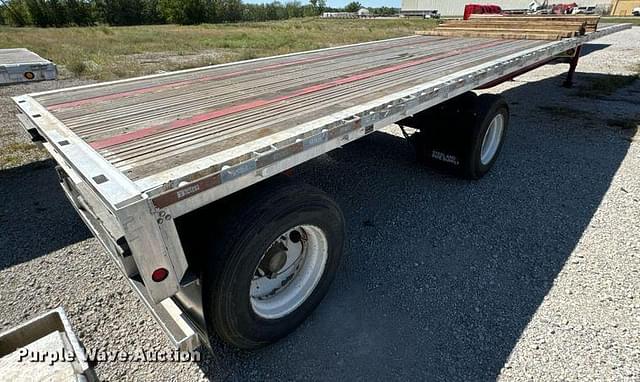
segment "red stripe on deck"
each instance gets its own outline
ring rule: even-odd
[[[298,64],[309,63],[335,57],[323,56],[325,57],[319,58],[300,60],[284,63],[271,65],[255,69],[238,71],[217,76],[208,76],[191,80],[178,81],[160,85],[154,85],[134,90],[87,98],[75,101],[71,101],[63,103],[50,105],[47,108],[54,111],[93,103],[121,98],[134,95],[146,93],[159,90],[167,89],[182,85],[186,85],[206,81],[219,80],[229,78],[240,75],[255,72],[260,72]],[[339,57],[347,54],[333,55]]]
[[[358,74],[324,83],[313,85],[293,92],[288,94],[269,99],[261,99],[237,105],[231,106],[217,110],[170,122],[95,141],[89,144],[95,149],[101,149],[132,141],[163,132],[187,126],[255,108],[272,104],[345,84],[354,82],[385,74],[429,62],[501,44],[504,40],[501,40],[466,48],[424,57],[420,59],[410,61],[400,64],[367,71]]]
[[[178,86],[191,84],[206,81],[220,80],[255,72],[260,72],[300,64],[310,63],[348,56],[355,54],[352,52],[344,52],[320,57],[303,59],[251,69],[238,71],[216,76],[210,76],[189,80],[177,81],[165,84],[149,86],[134,90],[98,96],[72,101],[49,105],[47,109],[54,111],[75,107],[98,102],[112,100],[159,90],[168,89]],[[395,45],[388,47],[381,47],[364,51],[360,53],[367,53],[387,49],[413,45],[418,45],[414,42],[410,43]],[[436,41],[443,40],[443,38],[429,40],[428,43]]]

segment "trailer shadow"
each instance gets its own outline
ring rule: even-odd
[[[0,197],[2,201],[0,205],[0,269],[25,262],[91,237],[89,231],[70,205],[58,183],[57,175],[54,170],[55,162],[51,160],[45,160],[14,168],[0,171]]]
[[[612,45],[610,44],[596,43],[591,42],[583,45],[581,49],[581,56],[579,57],[584,57],[590,54],[608,47]]]
[[[612,44],[594,43],[583,44],[580,53],[580,59],[581,59],[591,54],[604,49],[608,48]],[[565,58],[557,59],[550,62],[545,65],[567,65],[570,58],[566,56]]]
[[[482,180],[475,182],[461,180],[420,167],[414,161],[405,138],[380,132],[299,167],[296,176],[327,191],[337,199],[347,219],[347,239],[343,264],[327,298],[298,331],[272,346],[250,353],[216,347],[213,354],[203,351],[202,370],[211,379],[338,380],[494,380],[591,220],[629,148],[630,138],[606,123],[611,118],[638,120],[637,109],[623,102],[573,97],[575,90],[558,87],[563,75],[503,91],[511,105],[512,119],[508,142],[496,167]],[[572,107],[572,113],[555,112],[561,107]],[[579,72],[576,81],[584,83],[586,76]]]

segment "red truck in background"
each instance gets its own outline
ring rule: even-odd
[[[558,4],[552,5],[552,9],[551,13],[560,15],[565,14],[572,14],[573,9],[579,6],[575,3],[566,3],[564,4]]]
[[[496,5],[492,5],[470,4],[466,4],[464,11],[464,20],[468,20],[471,16],[471,14],[501,14],[502,10],[500,6]]]

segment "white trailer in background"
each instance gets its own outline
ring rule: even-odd
[[[55,64],[24,48],[17,48],[13,49],[0,49],[0,85],[7,84],[48,80],[53,80],[57,78],[57,69]]]

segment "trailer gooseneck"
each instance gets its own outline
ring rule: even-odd
[[[240,62],[15,97],[21,123],[56,159],[62,187],[73,205],[175,345],[185,351],[207,343],[212,334],[236,346],[249,349],[274,341],[294,329],[316,306],[327,291],[342,254],[344,222],[338,205],[322,191],[275,175],[395,122],[418,129],[410,138],[422,160],[476,179],[488,172],[499,153],[509,121],[508,106],[500,96],[475,96],[469,91],[498,83],[577,50],[585,42],[631,27],[627,24],[602,25],[599,31],[552,42],[524,40],[414,36]]]

